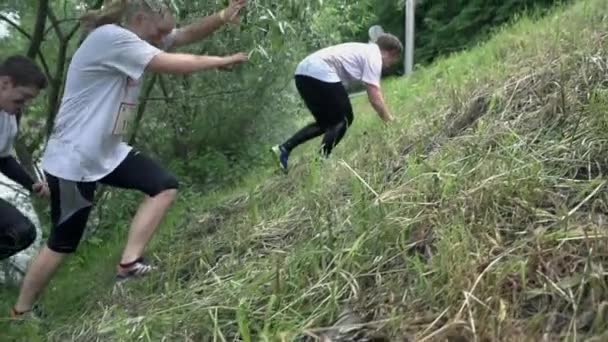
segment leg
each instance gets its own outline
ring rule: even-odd
[[[327,93],[325,88],[330,84],[305,76],[296,76],[295,81],[296,87],[300,96],[308,109],[315,119],[315,122],[310,124],[303,128],[283,144],[281,146],[288,154],[297,146],[307,141],[315,138],[325,133],[326,129],[324,110],[326,101],[325,97]]]
[[[334,147],[337,146],[344,136],[348,128],[352,125],[354,118],[352,106],[347,92],[342,85],[332,88],[332,97],[334,100],[331,105],[331,109],[334,113],[335,121],[336,123],[329,128],[323,139],[321,150],[321,153],[326,157],[330,155]]]
[[[177,189],[167,189],[152,197],[147,197],[140,206],[131,224],[127,243],[121,259],[121,264],[127,264],[139,258],[144,252],[146,246],[171,205],[176,197],[177,193]]]
[[[35,241],[36,235],[36,230],[34,224],[17,209],[8,203],[0,199],[0,260],[6,259],[29,247]]]
[[[308,125],[299,131],[282,145],[276,146],[273,149],[278,156],[281,167],[286,171],[289,155],[293,149],[301,144],[324,134],[331,125],[335,119],[331,115],[331,111],[328,112],[329,104],[335,100],[331,99],[332,94],[331,90],[338,85],[341,87],[341,83],[328,83],[306,76],[297,75],[295,78],[296,87],[300,96],[308,109],[315,118],[315,122]]]
[[[121,265],[131,265],[139,259],[143,254],[146,246],[177,195],[178,180],[154,161],[140,153],[132,151],[116,170],[104,178],[100,182],[108,185],[125,189],[133,189],[141,191],[148,195],[139,208],[132,221],[126,246],[123,252],[121,260]]]
[[[91,209],[91,203],[94,196],[95,183],[76,183],[61,180],[51,175],[47,174],[48,183],[51,194],[51,213],[52,229],[46,246],[44,246],[28,269],[22,285],[18,300],[14,308],[17,314],[30,311],[38,297],[45,288],[67,255],[75,251],[83,234]]]
[[[58,269],[67,254],[57,253],[44,246],[39,253],[33,262],[28,268],[27,272],[22,284],[20,293],[17,302],[14,307],[17,314],[24,313],[30,311],[39,295],[46,287],[52,277]]]
[[[320,127],[318,123],[311,123],[303,128],[299,131],[287,141],[281,145],[289,154],[294,148],[307,141],[315,138],[325,133],[325,130]]]
[[[321,153],[326,157],[328,157],[335,146],[338,144],[345,134],[348,127],[346,120],[339,123],[333,127],[328,130],[323,139],[321,149]]]
[[[278,156],[280,166],[286,173],[288,166],[289,155],[294,148],[305,142],[315,138],[323,134],[326,131],[317,123],[311,123],[303,128],[283,144],[276,146],[272,148],[273,152]]]

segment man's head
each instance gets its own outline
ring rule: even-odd
[[[125,19],[127,26],[131,29],[142,39],[156,46],[160,46],[163,39],[174,29],[176,24],[175,19],[169,8],[163,0],[131,0],[126,10]]]
[[[376,42],[380,49],[382,55],[383,69],[389,68],[393,65],[400,60],[403,49],[403,45],[399,39],[395,35],[385,33],[380,35]]]
[[[136,34],[142,39],[154,45],[159,46],[164,38],[175,28],[175,19],[169,7],[164,0],[106,0],[103,9],[89,12],[80,18],[85,29],[91,31],[100,26],[108,24],[121,24]]]
[[[6,111],[10,114],[16,114],[23,110],[30,100],[34,98],[39,94],[40,90],[45,89],[47,85],[47,80],[45,76],[36,64],[28,58],[19,55],[9,57],[0,64],[0,110]]]

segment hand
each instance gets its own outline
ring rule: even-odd
[[[247,0],[231,0],[230,4],[229,5],[224,11],[224,21],[226,22],[230,22],[234,24],[236,24],[240,21],[239,14],[241,9],[247,6]]]
[[[249,60],[249,58],[248,54],[240,52],[241,53],[238,53],[228,57],[230,61],[229,65],[237,64],[245,62]]]
[[[39,183],[35,183],[32,187],[33,192],[42,197],[49,197],[50,195],[50,191],[47,184],[44,182],[37,182]]]

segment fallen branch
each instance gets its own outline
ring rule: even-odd
[[[523,243],[506,251],[502,253],[485,268],[479,276],[478,276],[470,290],[467,292],[470,294],[474,293],[475,290],[486,273],[495,265],[506,256],[510,254],[516,250],[524,246],[528,242],[524,241]],[[456,320],[460,320],[462,313],[467,305],[467,300],[466,298],[456,316]]]
[[[601,184],[597,186],[591,194],[590,194],[574,208],[568,212],[568,214],[561,217],[560,220],[564,221],[563,220],[571,216],[577,211],[596,194],[600,189],[604,187],[604,186],[608,181],[608,180],[604,180]]]
[[[342,160],[339,162],[343,165],[355,175],[364,185],[367,188],[374,194],[377,199],[381,196],[363,179],[355,170],[354,170],[343,160]]]

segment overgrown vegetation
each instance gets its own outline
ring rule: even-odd
[[[251,62],[230,72],[211,71],[189,76],[148,75],[142,91],[141,104],[130,140],[139,148],[168,163],[186,184],[206,190],[237,181],[248,173],[260,158],[259,143],[276,139],[277,127],[290,128],[297,114],[296,103],[290,81],[295,64],[307,53],[309,45],[318,45],[319,37],[327,35],[322,31],[329,28],[320,21],[334,19],[322,14],[331,11],[332,7],[314,3],[306,5],[299,1],[254,0],[250,2],[241,25],[228,25],[202,42],[181,50],[214,55],[223,55],[241,51],[251,52]],[[83,38],[77,19],[86,8],[97,8],[104,2],[100,0],[77,1],[73,0],[52,1],[43,0],[34,2],[12,2],[0,4],[0,22],[10,28],[11,35],[0,40],[1,57],[18,52],[36,58],[43,67],[51,83],[50,87],[30,109],[25,117],[20,140],[16,147],[20,160],[31,170],[36,161],[46,137],[47,129],[52,126],[55,113],[61,98],[65,74],[71,56]],[[185,25],[223,8],[228,2],[176,1],[180,25]],[[340,35],[332,35],[333,42],[344,38]]]
[[[292,129],[300,104],[293,94],[291,76],[296,63],[308,52],[331,44],[348,40],[367,40],[367,31],[370,25],[380,23],[389,31],[403,35],[403,1],[301,1],[251,0],[241,25],[224,28],[205,41],[185,50],[213,54],[225,54],[240,50],[253,51],[252,62],[231,72],[208,72],[186,77],[148,76],[142,94],[142,104],[131,140],[139,148],[169,163],[185,184],[207,190],[239,181],[250,169],[263,166],[258,163],[264,150],[259,144],[278,139],[277,132]],[[0,21],[12,28],[10,37],[0,40],[1,56],[21,52],[38,59],[51,81],[50,88],[27,113],[20,140],[16,147],[20,159],[31,171],[39,155],[62,94],[65,73],[70,57],[82,39],[76,18],[87,8],[98,8],[103,0],[32,1],[10,1],[0,4]],[[555,0],[503,1],[497,4],[472,0],[463,1],[448,5],[425,1],[419,2],[417,13],[416,61],[423,64],[450,53],[473,45],[488,34],[494,27],[503,23],[524,8],[538,6],[546,9]],[[212,2],[173,0],[179,11],[180,25],[189,23],[226,5],[227,1]]]
[[[362,100],[357,106],[356,124],[331,161],[321,164],[311,162],[315,146],[309,146],[294,155],[294,168],[287,177],[264,168],[248,176],[247,182],[208,195],[186,190],[150,250],[163,272],[121,289],[112,289],[113,260],[117,257],[131,207],[123,205],[112,231],[102,232],[104,244],[87,243],[53,283],[42,303],[50,316],[42,325],[2,326],[5,340],[50,341],[174,341],[291,341],[322,334],[347,336],[379,335],[389,341],[527,340],[562,339],[601,341],[606,340],[606,219],[608,198],[606,194],[606,110],[608,103],[606,44],[608,38],[607,3],[602,0],[582,0],[539,21],[523,19],[478,48],[435,63],[407,79],[396,79],[384,83],[388,100],[400,122],[386,129]],[[337,321],[354,323],[357,317],[361,325],[325,330]],[[133,195],[121,194],[112,201],[123,204]],[[2,303],[0,310],[8,310],[8,303]]]
[[[417,64],[426,65],[441,57],[475,46],[489,38],[496,28],[523,14],[534,15],[543,15],[554,5],[573,2],[569,0],[503,0],[499,1],[477,0],[463,0],[441,1],[417,0],[415,24],[416,38],[415,60]],[[405,0],[368,0],[356,2],[361,6],[366,2],[368,20],[358,33],[357,38],[366,39],[368,27],[373,24],[379,24],[389,31],[404,37],[404,6]]]

